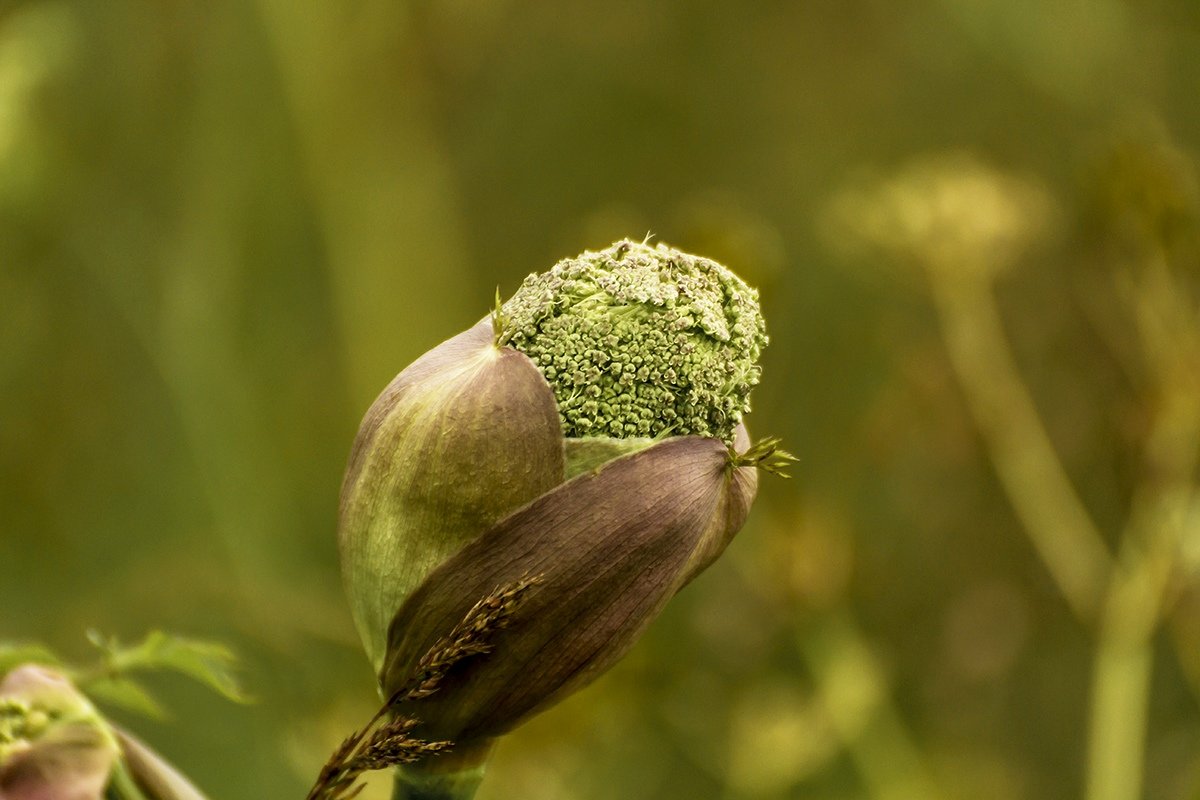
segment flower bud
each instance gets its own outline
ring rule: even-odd
[[[371,407],[358,434],[343,487],[339,533],[344,575],[355,618],[386,697],[400,697],[395,711],[420,720],[420,736],[455,742],[455,753],[485,752],[489,741],[595,678],[622,656],[674,594],[718,556],[744,522],[756,491],[758,466],[774,446],[752,448],[741,421],[760,373],[756,362],[767,339],[755,292],[723,266],[670,248],[625,240],[601,252],[587,252],[530,278],[492,318],[435,348],[401,373]],[[434,653],[455,651],[453,638],[482,602],[496,602],[497,630],[472,630],[457,651],[471,653],[438,673],[435,690],[407,691]]]
[[[722,264],[661,245],[654,246],[625,240],[608,249],[563,260],[546,273],[530,275],[504,309],[507,342],[530,357],[553,386],[565,437],[659,437],[666,434],[711,436],[730,442],[743,413],[749,410],[749,393],[761,376],[757,361],[767,340],[756,293]]]
[[[30,664],[14,668],[0,683],[0,800],[100,800],[118,754],[117,743],[91,703],[62,675],[45,667]]]

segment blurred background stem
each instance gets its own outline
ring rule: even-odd
[[[412,38],[411,8],[401,3],[369,3],[369,12],[347,13],[338,6],[307,2],[300,14],[293,3],[259,0],[257,4],[279,73],[312,205],[318,217],[328,262],[327,274],[355,406],[364,410],[390,378],[437,339],[441,321],[449,315],[465,321],[488,310],[490,285],[472,298],[464,267],[463,236],[445,156],[433,131],[421,49]]]
[[[1161,618],[1166,590],[1189,534],[1196,493],[1194,479],[1200,448],[1200,393],[1194,368],[1200,361],[1200,331],[1195,310],[1186,303],[1187,294],[1171,274],[1165,254],[1155,248],[1135,269],[1121,275],[1125,305],[1129,308],[1142,350],[1155,416],[1144,447],[1141,479],[1122,541],[1121,561],[1113,576],[1101,622],[1093,679],[1087,791],[1087,800],[1134,800],[1142,795],[1142,778],[1153,655],[1153,638]]]
[[[986,270],[966,266],[955,272],[933,269],[930,283],[949,357],[973,418],[985,442],[999,478],[1029,538],[1076,616],[1086,624],[1094,619],[1101,599],[1111,560],[1105,544],[1072,485],[1048,435],[1009,348],[989,281],[980,274]]]
[[[1137,559],[1131,570],[1119,569],[1114,577],[1101,623],[1100,636],[1095,657],[1090,714],[1086,794],[1087,800],[1134,800],[1141,796],[1148,701],[1153,662],[1152,643],[1161,588],[1158,571],[1149,559]]]
[[[985,268],[930,269],[932,289],[950,359],[1001,481],[1030,538],[1077,616],[1086,624],[1099,612],[1090,709],[1086,790],[1087,800],[1134,800],[1141,796],[1154,641],[1166,588],[1183,542],[1195,493],[1192,482],[1200,446],[1200,397],[1194,376],[1199,338],[1195,315],[1160,255],[1149,259],[1138,275],[1126,275],[1126,296],[1145,355],[1156,415],[1145,445],[1144,470],[1122,538],[1118,563],[1112,567],[1105,545],[1058,458],[1009,347]]]

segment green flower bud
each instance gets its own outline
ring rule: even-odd
[[[758,359],[767,339],[756,292],[721,264],[659,244],[655,246],[624,240],[605,250],[562,260],[546,273],[530,275],[504,307],[505,341],[529,356],[553,387],[565,437],[653,438],[666,434],[711,436],[730,442],[743,413],[749,410],[749,393],[759,380]]]
[[[0,683],[0,798],[7,800],[100,800],[119,752],[117,743],[91,703],[61,674],[37,665],[24,665],[10,671]]]
[[[756,293],[720,264],[665,247],[623,241],[599,253],[586,253],[527,279],[513,298],[476,326],[435,348],[401,373],[369,409],[356,440],[342,490],[339,535],[344,577],[357,625],[393,711],[420,721],[414,735],[453,742],[451,779],[440,773],[412,779],[429,786],[462,780],[492,739],[591,681],[624,654],[674,594],[719,555],[743,523],[756,492],[758,465],[773,470],[773,443],[751,447],[741,420],[759,376],[758,358],[766,339]]]

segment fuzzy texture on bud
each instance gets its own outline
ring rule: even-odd
[[[562,260],[546,273],[530,275],[503,308],[503,340],[532,359],[554,390],[564,436],[628,438],[694,434],[732,442],[733,431],[749,407],[749,393],[761,376],[757,361],[767,340],[756,291],[719,263],[668,247],[624,240],[604,250]]]

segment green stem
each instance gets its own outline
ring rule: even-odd
[[[453,773],[432,773],[399,766],[395,772],[394,786],[392,800],[472,800],[483,778],[484,766],[480,766]]]
[[[1113,558],[1068,476],[1016,364],[990,284],[977,275],[987,270],[962,270],[952,273],[930,268],[930,283],[950,361],[976,424],[989,451],[999,479],[1029,539],[1073,611],[1085,623],[1093,622],[1101,605]]]
[[[392,800],[472,800],[482,780],[493,740],[484,740],[457,745],[450,752],[430,758],[422,762],[396,767],[394,774],[394,786]]]
[[[141,791],[136,782],[122,761],[118,760],[114,766],[110,776],[106,794],[107,800],[147,800],[145,794]]]
[[[1143,774],[1146,725],[1152,667],[1152,654],[1149,646],[1139,646],[1133,643],[1105,643],[1097,654],[1092,692],[1088,763],[1086,775],[1086,797],[1090,800],[1135,800],[1140,796]]]

